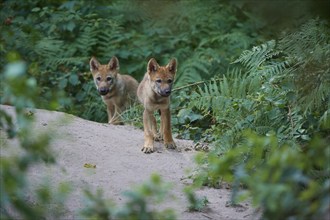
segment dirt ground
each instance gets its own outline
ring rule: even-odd
[[[103,189],[104,197],[110,199],[120,206],[125,200],[124,191],[134,189],[134,187],[149,180],[152,173],[158,173],[164,181],[174,184],[170,192],[176,198],[165,202],[165,205],[174,209],[178,219],[228,219],[232,220],[249,219],[257,219],[255,211],[248,202],[235,207],[227,206],[230,199],[230,190],[224,189],[203,188],[197,192],[199,196],[206,196],[209,202],[207,209],[201,212],[188,212],[187,207],[188,203],[182,189],[191,181],[187,177],[190,171],[194,169],[194,156],[197,151],[191,150],[192,142],[185,140],[176,140],[178,150],[166,150],[161,143],[156,143],[156,152],[151,154],[145,154],[140,151],[143,141],[143,131],[130,126],[117,126],[89,121],[64,113],[44,110],[33,110],[36,120],[33,129],[37,132],[42,132],[52,129],[54,138],[50,145],[56,156],[57,163],[53,165],[40,164],[29,171],[29,177],[34,186],[45,181],[49,181],[55,186],[62,182],[68,182],[74,187],[66,204],[65,219],[82,219],[78,212],[85,205],[84,201],[83,190],[87,187],[93,191],[97,189]],[[15,141],[6,140],[4,143],[11,148],[1,145],[1,157],[11,156],[18,153]],[[0,108],[11,114],[14,112],[12,107],[0,105]],[[96,169],[83,167],[85,163],[96,165]]]

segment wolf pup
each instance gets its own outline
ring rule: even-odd
[[[152,153],[154,150],[154,140],[159,140],[163,139],[165,147],[168,148],[175,149],[176,147],[172,137],[171,127],[170,102],[170,98],[171,90],[174,80],[175,75],[177,70],[177,63],[176,59],[172,59],[166,66],[160,66],[154,58],[149,60],[147,67],[147,72],[139,85],[137,92],[137,96],[140,101],[144,106],[143,120],[144,130],[144,145],[141,150],[145,153]],[[154,111],[160,110],[161,117],[160,130],[160,135],[157,134],[157,129],[156,120],[154,116]]]
[[[123,75],[119,74],[119,62],[116,56],[113,56],[107,65],[102,65],[97,61],[95,57],[92,57],[90,61],[90,69],[97,89],[99,93],[102,97],[103,102],[107,105],[108,123],[116,125],[119,124],[123,124],[119,115],[133,103],[137,100],[136,94],[138,83],[134,78],[128,75]]]

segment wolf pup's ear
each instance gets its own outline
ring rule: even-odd
[[[92,57],[90,61],[90,71],[93,72],[98,71],[100,64],[95,57]]]
[[[113,56],[109,62],[108,65],[109,70],[113,71],[115,70],[119,70],[119,61],[116,56]]]
[[[173,74],[175,74],[177,70],[177,61],[174,57],[173,60],[172,58],[168,64],[167,64],[166,68]]]
[[[159,65],[155,59],[153,58],[151,58],[148,63],[147,70],[147,72],[156,72],[158,70],[159,66]]]

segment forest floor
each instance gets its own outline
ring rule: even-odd
[[[81,219],[79,212],[86,205],[83,190],[87,188],[94,192],[98,189],[102,189],[105,198],[110,199],[119,206],[126,202],[126,198],[122,192],[129,190],[134,190],[135,187],[148,181],[153,173],[159,174],[164,181],[173,184],[170,193],[173,197],[160,205],[152,206],[158,210],[170,207],[174,210],[178,219],[228,219],[232,220],[247,219],[257,219],[256,210],[247,202],[234,206],[229,206],[231,193],[230,189],[225,187],[218,189],[204,187],[196,192],[201,197],[206,197],[209,202],[205,209],[200,212],[188,212],[188,203],[182,189],[192,181],[188,177],[195,167],[194,158],[197,152],[193,150],[191,141],[175,139],[178,149],[174,150],[166,150],[162,143],[156,143],[156,151],[151,154],[143,154],[140,149],[143,144],[143,131],[131,126],[117,126],[93,122],[60,112],[41,110],[32,110],[36,120],[32,129],[37,133],[52,131],[53,139],[50,146],[56,157],[56,163],[51,165],[39,164],[28,171],[28,176],[32,186],[48,182],[55,187],[64,182],[71,184],[73,189],[66,203],[64,213],[65,219]],[[1,146],[1,157],[10,157],[20,152],[17,141],[5,140],[5,145],[10,147]],[[14,111],[13,107],[0,105],[0,108],[13,115]],[[85,168],[85,164],[95,165],[95,168]]]

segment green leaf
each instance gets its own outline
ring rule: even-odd
[[[190,109],[181,109],[178,113],[179,122],[182,123],[189,122],[193,122],[197,120],[201,119],[204,117],[200,114],[195,113]]]
[[[18,77],[20,77],[25,74],[26,67],[26,63],[24,62],[13,62],[15,63],[11,63],[6,66],[5,74],[6,78],[10,79],[14,79]]]
[[[66,78],[64,78],[60,80],[59,83],[59,87],[60,89],[64,89],[67,85],[68,81]]]
[[[76,85],[80,84],[79,77],[75,74],[71,74],[69,78],[69,80],[70,84],[75,86]]]
[[[76,24],[72,21],[71,21],[66,25],[66,29],[71,32],[73,31],[73,30],[76,26]]]
[[[38,7],[34,8],[30,11],[35,12],[39,12],[41,9]]]

